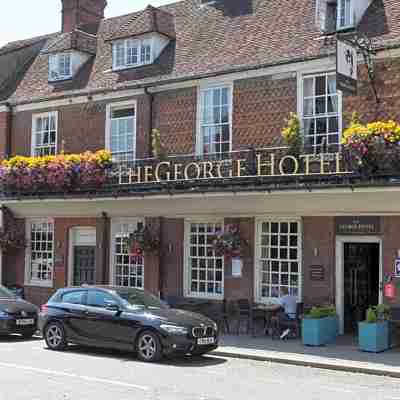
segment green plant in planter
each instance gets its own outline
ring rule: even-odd
[[[381,304],[382,305],[375,306],[368,308],[366,316],[366,322],[369,323],[376,323],[382,321],[387,321],[390,317],[390,309],[387,305]]]
[[[287,121],[287,126],[282,131],[282,137],[285,143],[289,148],[289,154],[293,156],[298,157],[301,153],[303,144],[301,130],[301,124],[298,115],[294,113],[290,113],[290,117]]]
[[[376,353],[387,350],[390,346],[391,341],[390,338],[390,329],[389,325],[390,311],[389,307],[385,305],[372,306],[367,310],[366,319],[365,321],[359,323],[359,350]]]
[[[331,306],[327,306],[323,307],[313,307],[302,321],[302,340],[304,345],[319,346],[331,343],[334,343],[338,335],[338,321],[335,308]]]
[[[306,318],[315,319],[320,319],[328,317],[335,317],[336,315],[336,311],[334,307],[330,306],[326,307],[313,307],[307,315],[306,313]]]

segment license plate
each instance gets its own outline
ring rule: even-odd
[[[211,337],[207,338],[200,338],[197,340],[197,344],[200,345],[208,345],[213,344],[215,343],[215,339],[214,337]]]
[[[33,325],[34,323],[34,319],[18,319],[20,320],[16,320],[16,325],[19,326]]]

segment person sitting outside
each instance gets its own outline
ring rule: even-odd
[[[281,287],[281,296],[278,300],[278,302],[276,305],[276,310],[282,310],[278,316],[280,326],[287,326],[289,322],[290,322],[296,319],[297,301],[297,297],[290,294],[287,287]],[[281,333],[280,338],[283,339],[287,337],[292,331],[288,328]]]

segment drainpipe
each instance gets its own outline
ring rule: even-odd
[[[102,278],[103,284],[107,284],[108,281],[111,285],[111,281],[110,283],[109,280],[110,275],[109,271],[111,267],[110,263],[109,262],[108,251],[108,247],[110,242],[108,234],[108,225],[109,218],[107,213],[106,212],[102,212],[102,241],[101,246],[102,246],[101,250],[102,258]],[[105,267],[108,265],[108,268]]]
[[[148,96],[150,100],[149,109],[149,119],[148,124],[149,128],[148,133],[149,137],[148,138],[148,150],[149,148],[148,155],[150,157],[152,157],[153,150],[152,147],[152,139],[153,119],[153,110],[154,98],[153,93],[149,92],[148,87],[144,88],[144,93]]]

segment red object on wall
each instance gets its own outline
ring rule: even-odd
[[[394,283],[388,283],[384,285],[384,295],[386,298],[393,299],[394,299],[396,295],[395,291],[396,292]]]

